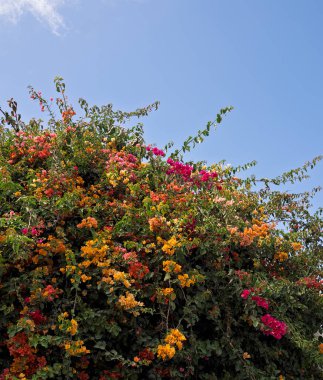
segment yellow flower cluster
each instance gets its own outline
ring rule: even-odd
[[[75,356],[82,355],[90,353],[90,350],[87,349],[85,345],[84,347],[84,341],[80,340],[78,340],[74,342],[66,342],[65,345],[65,349],[70,356]]]
[[[103,261],[106,257],[108,249],[108,245],[104,244],[100,247],[98,247],[98,243],[99,243],[97,239],[93,240],[86,241],[86,245],[81,248],[82,253],[81,256],[89,260],[90,259],[91,259],[91,263],[87,263],[88,265],[93,264],[98,265],[98,263]],[[82,266],[82,262],[81,264],[78,266]]]
[[[76,320],[75,319],[71,319],[70,324],[70,325],[67,329],[66,331],[70,333],[73,336],[77,333],[78,329],[78,324]]]
[[[128,276],[125,272],[119,271],[114,271],[113,275],[113,279],[116,281],[122,282],[124,285],[124,286],[128,288],[131,287],[131,284],[127,278]]]
[[[82,274],[81,277],[82,282],[85,282],[90,280],[93,278],[90,276],[88,276],[84,274]]]
[[[189,287],[194,284],[195,284],[196,280],[195,276],[192,276],[190,279],[188,274],[184,274],[182,275],[178,275],[178,279],[180,282],[181,287]]]
[[[186,340],[186,337],[177,329],[171,329],[164,340],[166,344],[164,345],[158,345],[157,350],[157,356],[161,358],[164,361],[168,359],[171,359],[175,354],[176,353],[175,346],[177,346],[178,350],[180,350],[184,347],[182,342]]]
[[[170,296],[174,293],[174,289],[170,287],[171,288],[165,288],[161,289],[161,293],[166,297]]]
[[[161,358],[162,358],[163,361],[170,359],[175,355],[175,351],[176,352],[174,347],[170,346],[170,344],[165,344],[167,345],[158,345],[157,352],[157,356]]]
[[[173,261],[169,260],[165,261],[163,261],[163,270],[167,273],[180,273],[182,269],[181,265],[180,265]]]
[[[279,260],[277,261],[283,262],[287,260],[288,258],[288,254],[286,252],[282,251],[280,252],[276,252],[274,256],[274,259]]]
[[[60,314],[58,318],[59,324],[60,322],[59,328],[60,330],[64,330],[69,333],[73,336],[77,333],[78,329],[78,323],[75,319],[67,320],[66,318],[70,317],[68,316],[70,315],[66,312]]]
[[[171,345],[176,345],[179,350],[181,350],[183,346],[182,342],[186,340],[186,337],[177,329],[171,329],[169,334],[166,336],[165,341],[167,343]]]
[[[134,308],[144,306],[144,303],[136,300],[133,294],[129,292],[126,292],[126,296],[120,296],[118,302],[119,305],[124,309],[130,312],[135,316],[136,316],[140,315],[138,311],[130,310]]]
[[[291,245],[294,251],[297,251],[303,248],[302,244],[298,242],[292,242]]]
[[[180,244],[177,240],[175,236],[172,236],[169,240],[165,240],[160,237],[157,237],[157,242],[163,244],[162,249],[162,251],[170,255],[173,255],[175,251],[175,248],[180,246]]]

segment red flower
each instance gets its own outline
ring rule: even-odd
[[[42,314],[40,310],[35,310],[37,311],[30,312],[29,314],[32,319],[35,323],[37,325],[43,323],[46,319]]]
[[[133,278],[140,279],[144,278],[144,277],[149,271],[148,267],[139,262],[134,262],[129,265],[129,273]]]

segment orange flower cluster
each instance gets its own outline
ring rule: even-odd
[[[176,353],[175,346],[179,349],[177,350],[182,350],[183,346],[183,341],[186,341],[186,337],[177,329],[171,329],[169,333],[167,335],[164,340],[166,344],[164,345],[158,345],[157,350],[157,356],[161,358],[164,361],[168,359],[171,359],[175,354]]]
[[[90,349],[89,351],[84,344],[84,341],[82,340],[79,340],[75,341],[69,341],[65,343],[64,347],[67,353],[71,356],[82,356],[82,355],[90,353]]]
[[[64,123],[67,123],[71,121],[72,117],[76,114],[74,110],[72,108],[68,108],[68,109],[62,112],[62,119]]]
[[[157,242],[161,244],[163,244],[161,250],[171,256],[175,253],[175,249],[178,247],[180,247],[180,243],[177,240],[175,236],[172,236],[169,240],[165,240],[160,237],[157,237]]]
[[[133,294],[127,291],[125,296],[120,296],[118,302],[118,303],[124,310],[128,311],[134,315],[134,316],[138,316],[140,314],[138,310],[132,310],[144,306],[144,303],[136,300]]]
[[[274,224],[269,224],[253,218],[253,223],[251,227],[245,227],[243,232],[239,232],[237,227],[229,227],[228,230],[232,237],[235,238],[237,237],[241,246],[244,247],[248,246],[252,244],[256,238],[259,238],[259,243],[263,241],[263,239],[269,237],[270,231],[274,228]]]
[[[149,227],[150,231],[154,232],[158,231],[164,226],[166,222],[166,218],[162,217],[154,217],[149,219]]]
[[[167,273],[180,273],[182,269],[181,265],[180,265],[175,262],[171,260],[165,260],[167,261],[163,261],[163,270]]]
[[[77,224],[77,227],[81,229],[82,228],[94,228],[94,229],[98,228],[98,223],[96,219],[92,217],[87,217],[87,218],[82,220],[81,223]]]
[[[283,251],[278,251],[280,252],[276,252],[274,256],[274,259],[279,260],[277,261],[283,262],[287,260],[288,258],[288,253],[287,253]]]
[[[182,275],[178,275],[178,279],[180,283],[181,287],[190,287],[190,286],[195,284],[196,280],[196,277],[194,276],[193,275],[190,279],[188,274],[184,274]]]

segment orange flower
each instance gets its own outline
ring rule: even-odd
[[[243,360],[244,358],[245,360],[251,358],[251,356],[248,352],[244,352],[242,356],[243,356]]]
[[[87,217],[87,218],[82,220],[81,223],[80,223],[76,226],[81,229],[82,228],[92,228],[96,229],[98,227],[98,223],[96,219],[92,217]]]
[[[157,352],[157,356],[161,358],[164,361],[168,359],[171,359],[175,354],[175,348],[171,346],[169,345],[171,344],[167,344],[165,345],[158,345]]]

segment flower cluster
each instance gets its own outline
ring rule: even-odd
[[[177,329],[171,329],[169,333],[167,335],[164,340],[166,344],[157,346],[157,356],[161,358],[165,361],[165,360],[170,359],[175,355],[176,351],[175,346],[178,350],[182,350],[183,346],[183,341],[186,341],[186,337]]]
[[[149,153],[150,150],[154,155],[159,156],[165,157],[163,156],[165,156],[165,152],[163,150],[159,149],[156,147],[152,148],[149,146],[147,146],[146,149]]]
[[[269,314],[267,314],[261,317],[261,321],[264,325],[265,326],[261,329],[265,335],[270,335],[274,337],[274,338],[278,340],[282,338],[287,332],[287,327],[285,323],[281,321],[278,320]]]
[[[163,270],[167,273],[179,273],[183,270],[182,269],[181,265],[180,265],[175,262],[171,260],[165,260],[167,261],[163,261]]]
[[[64,344],[64,347],[69,356],[78,356],[90,353],[90,349],[89,351],[84,344],[84,341],[80,340],[76,340],[78,341],[69,341]]]
[[[256,295],[253,295],[251,298],[257,305],[258,306],[268,310],[269,306],[269,304],[268,300]],[[253,291],[252,289],[244,289],[241,294],[241,298],[245,299],[246,300]]]
[[[134,295],[132,293],[128,292],[127,291],[125,296],[123,296],[123,295],[119,297],[118,303],[124,310],[128,311],[134,315],[135,316],[139,315],[139,311],[135,309],[137,309],[145,305],[143,304],[145,303],[136,300]]]
[[[190,278],[188,274],[184,273],[186,274],[180,275],[178,275],[178,279],[180,283],[181,287],[190,287],[190,286],[195,284],[196,280],[195,276],[193,276]]]
[[[171,175],[171,174],[175,174],[181,176],[185,181],[189,180],[193,171],[193,166],[186,164],[180,163],[182,162],[174,161],[173,159],[169,158],[167,161],[167,162],[171,168],[167,169],[166,174]]]
[[[81,223],[80,223],[76,226],[81,229],[84,228],[98,228],[98,223],[96,219],[92,217],[87,217],[87,218],[82,220]]]

